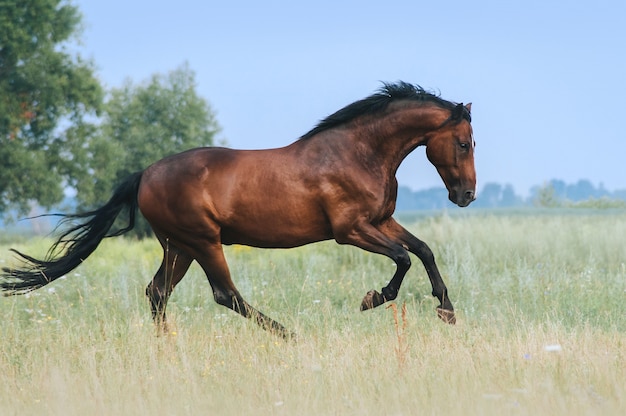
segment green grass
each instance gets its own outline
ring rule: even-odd
[[[0,413],[8,415],[202,415],[206,414],[315,415],[515,414],[536,415],[623,414],[626,401],[626,212],[607,213],[507,214],[500,213],[422,217],[408,227],[432,247],[457,311],[458,325],[448,327],[436,318],[434,297],[421,263],[415,257],[395,305],[406,305],[406,316],[383,307],[363,313],[357,310],[366,291],[384,286],[396,268],[389,259],[329,242],[289,250],[263,250],[229,246],[227,256],[235,282],[249,302],[299,334],[298,343],[280,341],[234,313],[214,303],[208,282],[195,265],[174,292],[169,304],[170,334],[156,337],[143,291],[159,263],[161,252],[156,241],[108,240],[81,266],[65,278],[26,296],[0,298],[0,375]],[[35,256],[44,254],[51,240],[21,240],[15,247]],[[7,244],[0,245],[0,265],[14,264]]]

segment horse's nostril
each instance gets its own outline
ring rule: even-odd
[[[469,190],[465,192],[465,199],[469,201],[473,200],[475,199],[475,195],[474,191]]]

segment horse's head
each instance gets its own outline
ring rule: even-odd
[[[449,193],[449,200],[461,207],[466,207],[475,199],[476,175],[474,164],[474,144],[470,115],[471,103],[466,105],[459,104],[452,110],[452,114],[440,127],[429,134],[426,149],[426,153],[429,160],[436,168],[442,179]]]

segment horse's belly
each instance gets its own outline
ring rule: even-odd
[[[326,240],[332,238],[332,233],[330,225],[322,221],[311,223],[299,223],[295,224],[283,220],[285,219],[278,216],[271,219],[250,223],[246,221],[222,228],[221,239],[223,244],[239,244],[265,248],[286,248],[295,247],[318,241]]]

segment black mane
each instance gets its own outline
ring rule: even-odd
[[[421,86],[400,81],[396,83],[384,83],[382,87],[375,93],[368,97],[350,104],[327,117],[321,121],[311,130],[300,138],[307,139],[323,131],[340,126],[360,116],[373,114],[381,112],[385,110],[391,102],[398,100],[412,100],[426,102],[430,102],[443,108],[452,111],[458,104],[443,99],[436,95],[423,89]],[[461,117],[471,122],[469,111],[464,110]]]

